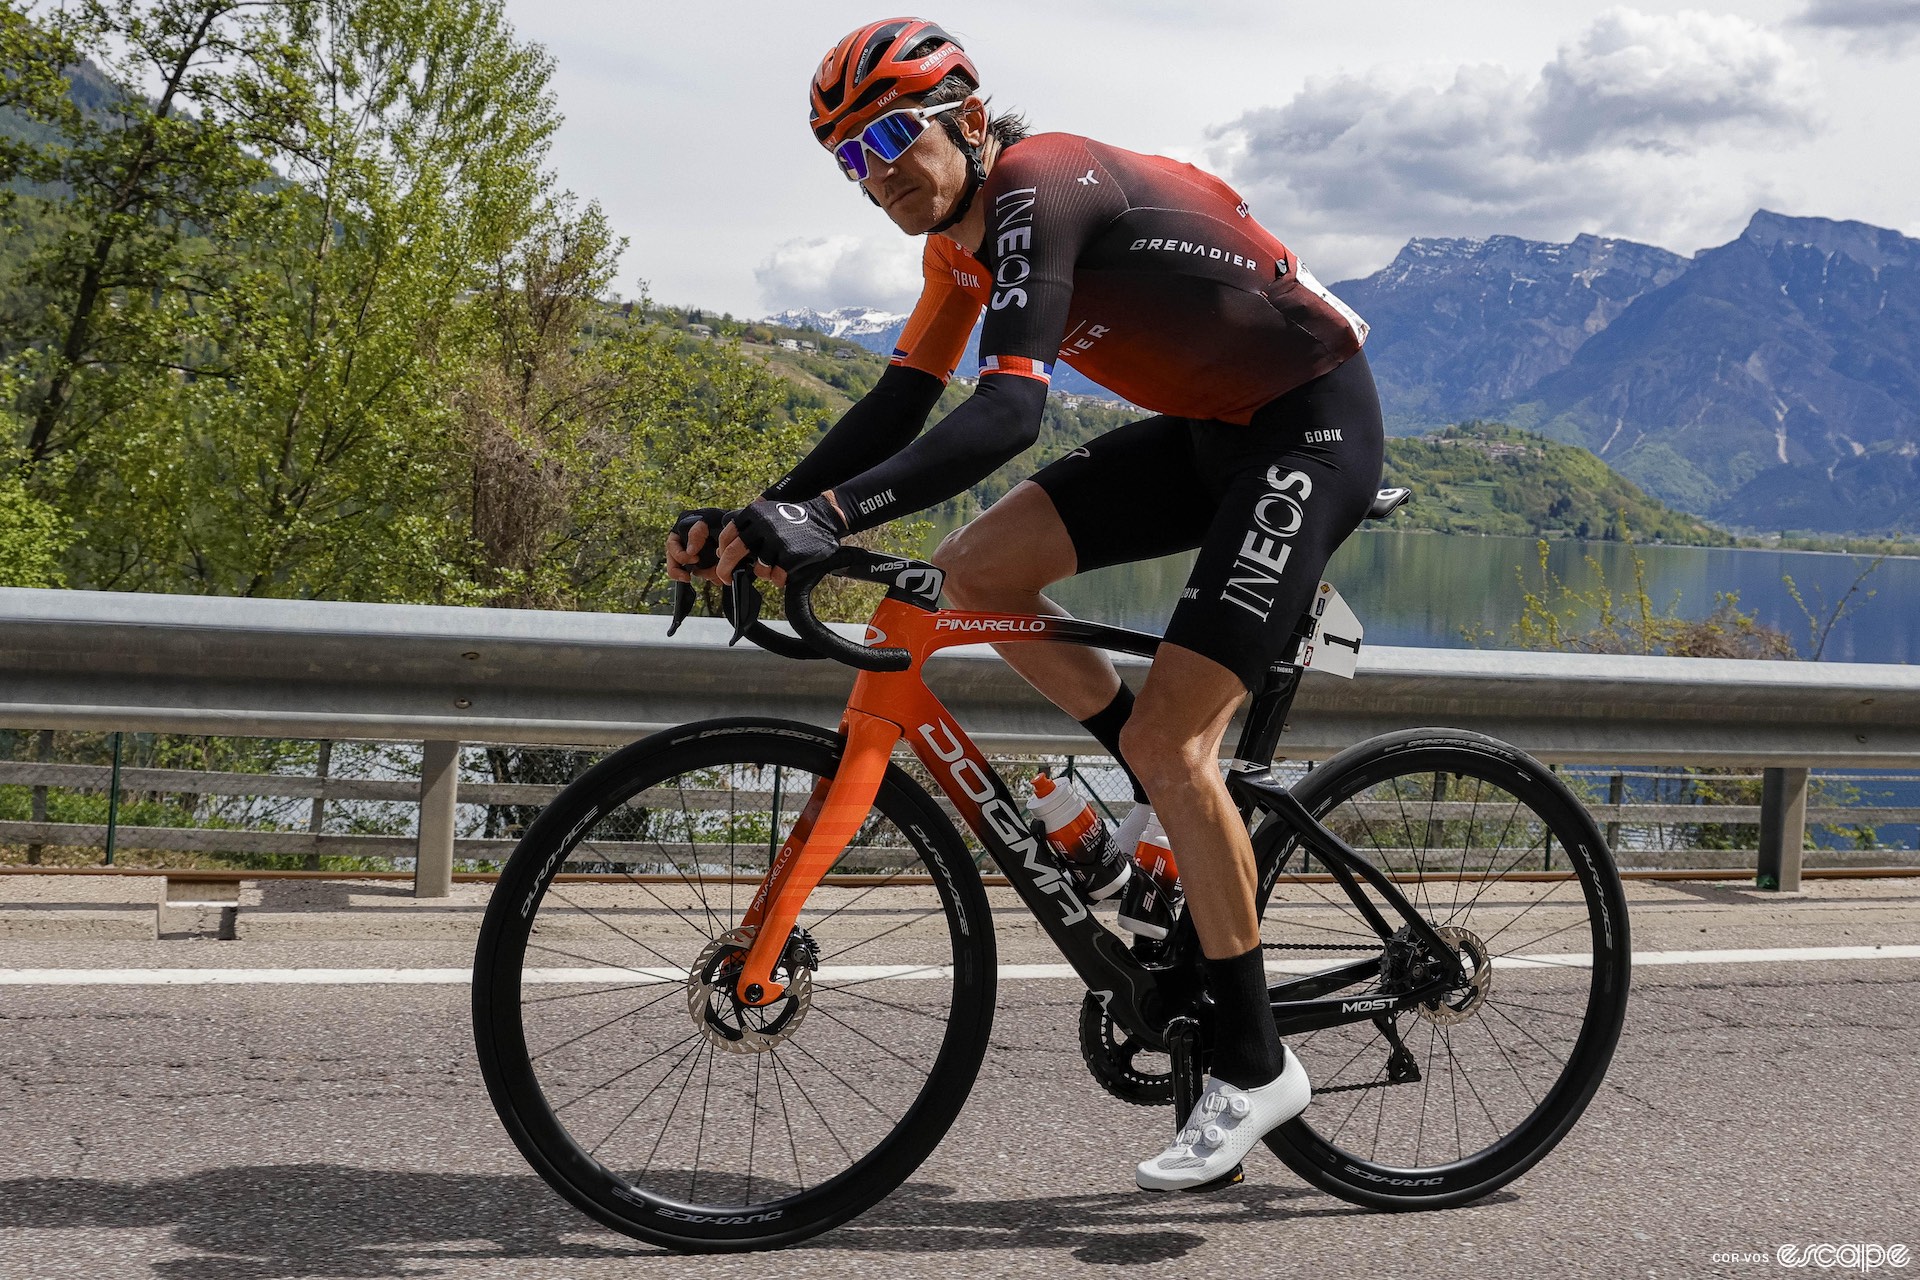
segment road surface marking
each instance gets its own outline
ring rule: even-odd
[[[132,969],[84,968],[54,969],[0,969],[0,986],[401,985],[468,984],[471,972],[463,968],[279,968],[239,969],[185,967]],[[1745,964],[1920,959],[1920,945],[1888,945],[1638,952],[1633,957],[1635,967],[1705,964]],[[525,971],[523,981],[541,984],[613,983],[635,985],[685,981],[687,971],[664,967],[632,968],[608,967],[536,968]],[[823,985],[882,980],[926,980],[951,978],[951,966],[829,966],[816,973],[816,982]],[[1586,952],[1497,957],[1496,968],[1588,967],[1592,959]],[[998,971],[1001,980],[1066,980],[1076,976],[1067,964],[1001,964]],[[1341,958],[1332,953],[1320,958],[1268,962],[1268,972],[1312,973]]]

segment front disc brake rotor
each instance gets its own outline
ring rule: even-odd
[[[693,1024],[708,1041],[726,1053],[764,1053],[786,1041],[799,1028],[811,1006],[813,972],[818,963],[818,951],[811,937],[797,928],[774,972],[786,989],[771,1005],[747,1006],[735,995],[736,982],[756,932],[753,926],[744,926],[715,937],[700,953],[687,977],[687,1008]]]

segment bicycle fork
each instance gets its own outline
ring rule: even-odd
[[[871,811],[901,732],[898,725],[863,712],[848,710],[841,726],[847,745],[832,778],[819,779],[790,835],[781,847],[741,923],[756,930],[736,983],[735,996],[748,1006],[764,1006],[780,998],[786,988],[772,977],[807,898],[853,839]]]

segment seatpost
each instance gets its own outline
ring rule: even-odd
[[[1304,672],[1299,660],[1314,629],[1311,613],[1302,615],[1283,657],[1269,668],[1261,685],[1254,693],[1245,719],[1234,759],[1236,768],[1249,772],[1263,771],[1271,766]]]
[[[1262,771],[1272,764],[1304,669],[1287,661],[1270,668],[1260,688],[1254,693],[1244,720],[1234,759],[1237,767],[1245,767],[1249,771]]]

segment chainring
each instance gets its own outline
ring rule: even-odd
[[[1174,1101],[1174,1084],[1170,1060],[1154,1052],[1115,1023],[1102,1000],[1090,991],[1083,1000],[1079,1018],[1079,1038],[1083,1058],[1094,1079],[1106,1092],[1123,1101],[1137,1106],[1167,1106]],[[1156,1056],[1168,1062],[1164,1074],[1144,1070],[1136,1063],[1141,1056]]]

